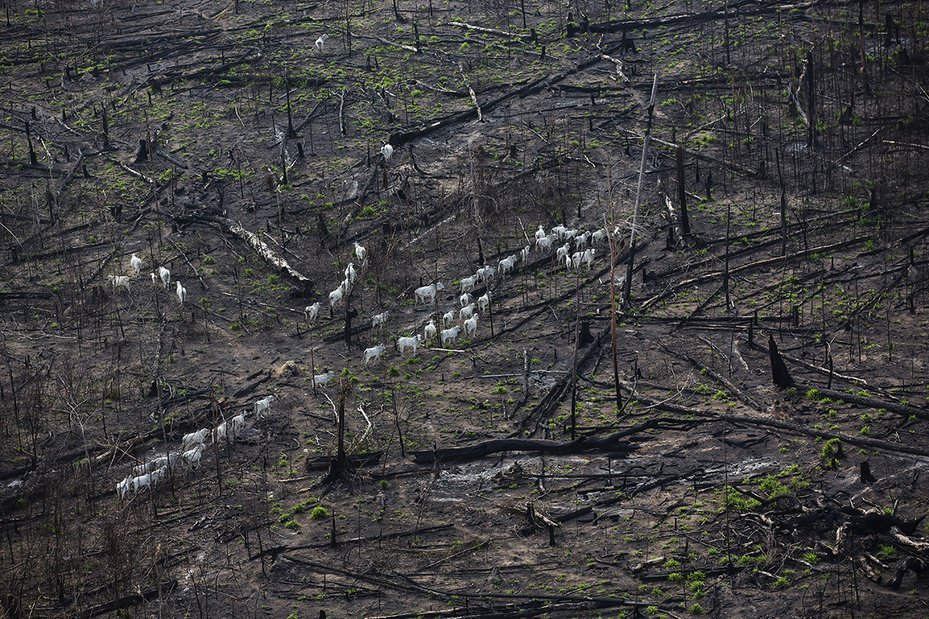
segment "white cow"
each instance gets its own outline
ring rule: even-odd
[[[345,278],[350,284],[354,284],[357,278],[357,272],[352,262],[349,262],[344,271]]]
[[[120,499],[124,499],[126,495],[130,491],[130,487],[132,479],[132,477],[127,477],[117,483],[116,487],[116,491]]]
[[[499,261],[498,266],[499,271],[502,275],[506,275],[512,272],[514,269],[519,256],[513,255]]]
[[[473,275],[460,279],[460,288],[462,293],[470,292],[475,286],[478,282],[479,277],[477,275]]]
[[[379,360],[381,355],[385,352],[386,348],[384,344],[379,344],[373,347],[366,348],[364,352],[364,364],[367,365],[369,361],[374,360]]]
[[[170,283],[171,279],[171,274],[170,270],[163,266],[160,266],[158,270],[158,275],[162,282],[164,288],[167,289],[167,287]]]
[[[223,420],[211,433],[211,440],[214,445],[221,441],[225,440],[227,435],[227,422]]]
[[[326,385],[336,376],[335,372],[332,371],[314,376],[314,385],[317,387],[321,387]]]
[[[109,278],[113,288],[114,292],[121,287],[125,288],[127,292],[131,292],[129,286],[130,277],[122,275],[115,276],[110,274]]]
[[[354,255],[363,266],[366,262],[367,252],[366,248],[359,244],[360,243],[354,242]]]
[[[192,468],[196,468],[199,467],[205,447],[203,444],[199,444],[191,449],[183,452],[182,456],[185,466]]]
[[[589,271],[592,267],[592,265],[596,251],[595,249],[589,248],[584,251],[580,261],[584,262],[587,266]]]
[[[456,325],[454,327],[447,329],[441,331],[441,341],[443,345],[453,342],[457,339],[461,331],[461,327]]]
[[[536,244],[536,248],[541,251],[546,252],[552,247],[554,241],[557,237],[553,235],[551,236],[547,236],[537,239]]]
[[[459,319],[463,321],[469,318],[473,315],[476,308],[476,303],[472,303],[464,307],[459,310]]]
[[[193,447],[197,444],[203,444],[210,432],[208,428],[203,428],[195,432],[186,434],[182,438],[182,450],[187,450]]]
[[[444,290],[444,285],[441,281],[427,286],[422,286],[414,290],[417,305],[420,302],[426,304],[434,305],[437,292]]]
[[[234,416],[229,422],[229,429],[234,440],[240,433],[244,429],[246,418],[246,412],[243,412],[238,415]]]
[[[478,317],[479,316],[475,315],[470,318],[464,322],[465,332],[468,337],[473,337],[476,333],[477,328],[478,324]]]
[[[311,324],[317,320],[321,306],[320,302],[316,302],[313,304],[305,307],[304,312],[306,320]]]
[[[331,309],[333,308],[342,301],[344,293],[343,285],[341,283],[340,286],[334,290],[330,292],[328,296]]]
[[[260,418],[263,413],[270,410],[270,404],[277,398],[273,395],[269,395],[261,399],[260,399],[254,403],[254,411],[256,418]]]
[[[389,316],[389,311],[384,311],[384,312],[377,314],[372,317],[372,328],[377,329],[381,328],[385,325],[388,320]]]
[[[423,340],[423,336],[416,334],[415,336],[407,337],[398,337],[397,344],[398,350],[401,356],[407,349],[411,349],[414,356],[415,356],[419,345]]]

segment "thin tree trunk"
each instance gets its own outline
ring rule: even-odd
[[[678,192],[678,198],[680,211],[681,235],[685,239],[691,235],[686,199],[685,172],[684,151],[680,145],[675,149],[676,159],[677,180]]]
[[[641,199],[641,191],[644,180],[645,164],[651,135],[653,116],[657,92],[657,72],[653,77],[653,81],[648,110],[647,125],[642,150],[632,222],[630,234],[630,253],[623,302],[624,306],[628,305],[631,294],[631,279],[634,268],[635,250],[635,236],[638,212]]]

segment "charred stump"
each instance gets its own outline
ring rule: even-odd
[[[769,342],[768,342],[773,383],[780,388],[784,389],[794,386],[794,381],[790,376],[786,366],[779,352],[773,336],[769,335]]]
[[[870,465],[868,461],[864,461],[860,463],[860,482],[863,484],[868,484],[876,482],[878,480],[873,475],[870,469]]]
[[[140,138],[138,147],[134,156],[133,163],[138,164],[149,159],[149,153],[148,142],[144,138]]]

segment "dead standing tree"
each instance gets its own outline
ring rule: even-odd
[[[336,418],[337,432],[337,438],[336,453],[330,462],[329,468],[326,474],[320,482],[320,485],[327,485],[346,478],[353,470],[352,464],[349,460],[345,446],[346,417],[345,412],[346,403],[352,392],[351,376],[343,374],[339,379],[339,388],[338,399],[336,403],[326,396],[332,406]]]
[[[644,180],[645,166],[650,140],[657,93],[658,77],[656,72],[653,77],[653,81],[647,113],[647,124],[642,149],[636,194],[631,225],[629,245],[630,251],[623,296],[623,307],[628,306],[631,294],[631,287],[636,249],[635,235],[639,208],[641,199],[641,191]]]

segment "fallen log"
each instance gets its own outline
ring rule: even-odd
[[[453,20],[447,23],[447,25],[461,28],[466,30],[510,38],[526,41],[534,41],[537,35],[534,31],[529,33],[515,33],[489,28],[477,26],[463,22]]]
[[[743,11],[735,10],[733,6],[726,10],[716,10],[697,13],[688,13],[639,19],[623,20],[618,20],[589,24],[589,31],[593,33],[605,33],[626,32],[635,30],[665,27],[723,19],[732,19],[779,13],[793,17],[805,18],[804,9],[812,8],[816,2],[806,2],[795,4],[771,4]]]
[[[483,123],[484,121],[483,114],[475,92],[465,74],[463,64],[459,63],[459,71],[463,81],[468,90],[471,101],[476,111],[478,122]]]
[[[675,149],[680,148],[684,154],[706,160],[731,170],[745,175],[754,177],[759,175],[757,171],[746,167],[731,161],[725,160],[707,153],[686,148],[678,144],[653,137],[652,141],[664,146]]]
[[[907,571],[913,570],[916,574],[921,574],[926,570],[927,564],[926,560],[914,557],[908,557],[898,562],[893,578],[887,584],[888,588],[894,589],[898,589]]]
[[[704,373],[723,385],[738,399],[750,407],[758,411],[764,410],[764,406],[759,402],[742,390],[730,380],[695,359],[684,353],[676,353],[666,346],[662,344],[660,346],[666,353],[685,361],[689,363],[696,369]]]
[[[905,417],[912,416],[924,420],[929,420],[929,410],[914,407],[876,398],[808,385],[797,384],[796,387],[799,393],[814,390],[821,396],[850,403],[877,409],[883,409]]]
[[[482,113],[485,115],[499,105],[514,98],[527,96],[538,92],[546,88],[550,88],[564,80],[601,62],[601,53],[613,54],[621,48],[621,43],[616,43],[609,48],[587,58],[575,66],[553,75],[547,74],[530,81],[515,89],[485,103],[482,107]],[[403,129],[390,135],[388,142],[396,148],[432,134],[437,131],[452,125],[464,122],[476,117],[476,110],[472,108],[454,113],[424,125],[412,128]]]
[[[819,246],[802,251],[792,253],[787,256],[777,256],[760,260],[730,268],[729,273],[730,277],[738,273],[805,258],[814,254],[827,254],[833,251],[866,243],[871,238],[867,236],[861,236],[852,239],[831,244]],[[646,310],[659,301],[683,289],[710,281],[721,279],[724,275],[723,271],[712,271],[680,282],[672,286],[667,290],[652,297],[643,302],[638,308],[640,312]]]
[[[722,414],[664,401],[655,401],[641,394],[626,384],[621,384],[622,389],[643,406],[649,408],[688,415],[695,418],[724,421],[729,423],[772,428],[823,439],[837,439],[846,444],[867,448],[914,455],[929,458],[929,449],[857,435],[851,435],[815,429],[793,423],[768,418]],[[622,436],[632,436],[654,426],[645,424],[621,431]],[[589,383],[601,387],[613,387],[612,383],[585,379]]]
[[[43,291],[22,291],[20,292],[6,292],[0,293],[0,304],[11,301],[24,300],[40,300],[49,299],[53,297],[55,293]]]
[[[871,449],[878,449],[891,452],[902,453],[929,458],[929,449],[922,448],[863,436],[819,430],[793,423],[766,418],[724,414],[719,414],[691,407],[664,402],[655,402],[635,393],[634,398],[642,404],[670,412],[682,413],[712,420],[717,420],[729,423],[772,428],[823,439],[838,439],[843,443]]]
[[[291,266],[287,260],[277,254],[255,234],[244,228],[241,223],[233,221],[227,218],[203,215],[199,215],[189,218],[174,218],[179,223],[205,223],[217,225],[224,231],[238,238],[245,243],[267,263],[289,279],[295,284],[301,294],[309,294],[314,286],[312,280]]]
[[[375,35],[363,35],[353,32],[352,35],[353,38],[362,39],[373,40],[388,46],[418,54],[420,50],[413,46],[400,43]]]
[[[788,232],[803,229],[806,225],[808,234],[820,230],[836,229],[850,224],[858,219],[857,209],[848,209],[800,222],[788,223]],[[752,240],[770,235],[779,235],[775,238],[756,244],[748,244],[740,249],[731,248],[730,259],[753,253],[777,243],[781,242],[782,229],[779,225],[775,228],[770,228],[730,237],[729,242],[731,246],[741,245],[745,241]],[[711,255],[703,259],[688,263],[687,268],[691,271],[718,263],[721,257],[717,255]],[[677,274],[681,269],[680,264],[663,271],[656,272],[656,278],[660,279]],[[708,247],[726,243],[725,236],[713,239],[702,240],[702,244]],[[812,223],[824,222],[822,226],[813,227]]]
[[[465,447],[410,452],[417,464],[433,464],[436,459],[442,462],[474,460],[493,454],[513,451],[546,454],[575,454],[593,451],[627,454],[635,450],[633,443],[620,439],[615,433],[604,437],[584,437],[571,441],[554,441],[550,440],[509,438],[505,439],[493,439]]]
[[[177,585],[176,579],[159,584],[158,588],[122,597],[111,601],[93,606],[75,615],[83,619],[88,619],[100,615],[112,613],[124,609],[142,604],[151,600],[156,599],[173,592]]]
[[[510,437],[519,436],[529,425],[534,417],[535,423],[530,435],[534,434],[540,426],[542,421],[557,407],[560,402],[570,391],[573,375],[569,372],[557,382],[539,404],[523,419],[518,428]],[[582,370],[593,356],[594,351],[598,350],[598,346],[591,346],[577,362],[577,374],[580,375]],[[601,338],[609,336],[609,326],[601,334]]]

